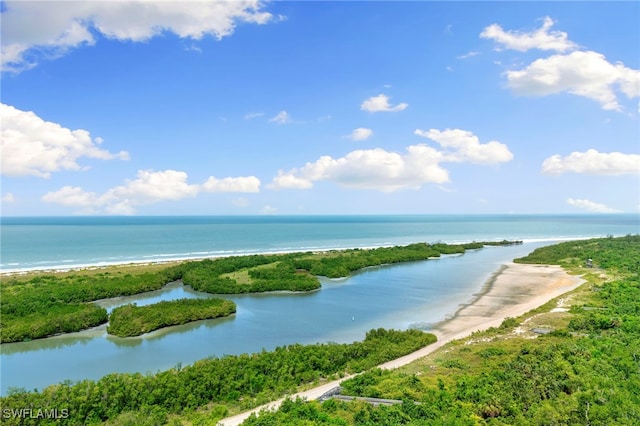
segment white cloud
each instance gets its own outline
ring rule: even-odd
[[[223,179],[219,179],[214,177],[209,177],[207,181],[202,185],[202,189],[208,192],[259,192],[260,180],[254,176],[249,176],[247,177],[228,177]]]
[[[0,104],[0,118],[2,122],[1,138],[2,158],[2,174],[9,176],[34,176],[46,178],[50,177],[51,173],[63,170],[79,170],[83,168],[76,161],[82,157],[107,160],[116,158],[125,160],[129,158],[129,154],[124,151],[114,154],[100,148],[101,138],[92,139],[89,132],[81,129],[73,130],[63,127],[59,124],[45,121],[32,112],[22,111],[8,105]]]
[[[202,49],[196,45],[195,44],[191,44],[191,45],[185,47],[184,50],[190,52],[202,53]]]
[[[162,201],[173,200],[179,200],[184,198],[195,197],[199,190],[198,186],[187,183],[187,173],[181,171],[169,170],[161,171],[139,170],[136,179],[128,180],[125,185],[115,187],[109,190],[105,195],[107,201],[115,200],[133,205],[137,205],[150,204]]]
[[[620,211],[607,206],[603,204],[594,202],[586,199],[580,199],[568,198],[567,201],[568,204],[578,208],[584,210],[594,213],[616,213]]]
[[[248,120],[259,117],[266,115],[262,112],[249,112],[251,113],[247,113],[244,117],[244,119]]]
[[[505,31],[499,24],[493,24],[485,28],[480,35],[481,38],[493,40],[506,48],[523,52],[531,49],[550,50],[561,52],[576,49],[576,44],[568,39],[567,33],[559,31],[549,31],[555,22],[549,17],[545,17],[541,28],[531,32]]]
[[[372,112],[391,112],[402,111],[408,107],[408,103],[402,103],[392,106],[389,103],[389,97],[383,94],[379,94],[379,95],[371,97],[365,100],[361,105],[361,110]]]
[[[432,129],[425,131],[417,128],[414,133],[419,136],[428,138],[436,142],[444,149],[443,154],[443,161],[452,162],[469,162],[477,164],[493,164],[511,161],[514,157],[506,145],[496,141],[491,141],[482,145],[478,138],[472,132],[458,129],[447,129],[443,131]]]
[[[462,60],[466,59],[479,55],[479,52],[475,51],[471,51],[467,53],[462,55],[457,56],[457,59],[461,59]]]
[[[355,128],[347,137],[355,141],[360,141],[365,140],[372,136],[373,132],[372,129],[364,128]]]
[[[115,1],[52,2],[3,1],[2,24],[2,70],[18,71],[36,66],[38,57],[57,57],[74,48],[85,45],[93,45],[96,41],[92,32],[96,32],[106,37],[119,40],[144,41],[167,32],[171,32],[182,38],[197,40],[209,35],[219,39],[232,34],[238,22],[264,24],[272,19],[272,15],[262,10],[263,4],[260,0],[210,1],[189,1],[177,2],[146,0],[130,1]]]
[[[427,137],[437,142],[444,150],[438,150],[424,144],[407,146],[405,154],[390,152],[380,148],[365,150],[355,150],[340,158],[335,159],[330,156],[323,156],[314,162],[310,162],[299,168],[295,168],[285,172],[281,170],[268,187],[274,189],[310,189],[315,181],[330,181],[345,187],[361,189],[372,189],[388,192],[404,189],[419,189],[423,184],[432,183],[441,184],[449,182],[448,172],[439,163],[452,162],[467,162],[479,164],[493,164],[510,161],[513,157],[506,145],[495,141],[480,145],[477,137],[470,132],[456,129],[422,131],[418,129],[415,133],[420,136]]]
[[[584,174],[601,175],[611,175],[640,174],[640,155],[634,154],[626,154],[618,152],[605,153],[601,153],[594,149],[590,149],[585,152],[573,152],[564,158],[559,155],[554,155],[544,160],[542,167],[542,173],[553,175],[557,175],[569,172]]]
[[[13,203],[16,201],[15,197],[13,193],[9,192],[10,193],[6,193],[3,197],[2,195],[1,201],[5,203]]]
[[[291,117],[285,110],[281,111],[275,116],[270,119],[269,118],[269,122],[273,122],[279,124],[286,124],[291,122]]]
[[[422,145],[416,145],[407,147],[407,153],[401,154],[380,149],[362,150],[352,151],[345,156],[337,159],[325,155],[312,163],[308,163],[300,169],[293,169],[288,172],[280,172],[271,185],[272,188],[291,188],[304,189],[311,188],[314,181],[331,181],[346,187],[362,189],[374,189],[386,192],[407,188],[418,189],[423,183],[443,183],[449,181],[448,172],[438,165],[442,155],[432,148]]]
[[[155,171],[149,170],[139,170],[136,179],[126,181],[125,184],[110,189],[101,195],[86,191],[79,187],[66,186],[57,191],[49,192],[42,197],[43,201],[81,209],[85,213],[133,214],[137,206],[151,204],[164,201],[175,201],[183,199],[196,197],[201,191],[214,192],[257,192],[260,184],[259,180],[253,176],[245,177],[217,179],[211,176],[203,185],[189,184],[187,173],[174,170]]]
[[[566,55],[554,55],[548,58],[536,60],[525,68],[521,70],[506,72],[508,86],[518,95],[543,96],[557,93],[566,92],[591,99],[600,103],[604,110],[621,110],[616,94],[616,88],[630,98],[640,97],[640,71],[628,68],[621,63],[612,64],[608,62],[602,54],[591,51],[576,51]]]
[[[75,207],[80,209],[80,212],[87,214],[92,214],[97,212],[105,203],[96,193],[84,191],[81,187],[65,186],[57,191],[52,191],[45,194],[41,199],[45,202],[58,204],[69,207]]]
[[[272,215],[276,213],[277,211],[277,209],[276,208],[269,205],[265,205],[260,211],[260,213],[267,215]]]
[[[307,178],[295,175],[295,170],[287,173],[281,170],[278,172],[278,176],[274,177],[272,183],[268,185],[269,188],[274,189],[308,189],[313,187],[313,182]]]

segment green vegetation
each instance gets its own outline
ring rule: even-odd
[[[177,278],[169,268],[159,272],[134,274],[125,273],[113,274],[109,272],[100,273],[78,272],[71,274],[53,274],[43,275],[37,274],[27,279],[17,276],[2,280],[0,307],[2,314],[0,342],[4,343],[35,339],[62,333],[75,332],[105,323],[108,319],[106,310],[90,302],[105,298],[130,295],[159,289],[167,283]]]
[[[124,305],[113,310],[109,319],[108,333],[121,337],[137,336],[165,327],[183,324],[194,321],[221,317],[230,315],[236,311],[236,306],[233,301],[219,298],[211,298],[207,299],[183,299],[171,301],[165,301],[150,305],[139,307],[133,304]]]
[[[107,322],[107,311],[93,304],[79,304],[52,303],[46,306],[46,311],[34,311],[17,315],[12,312],[6,313],[2,307],[1,343],[28,340],[86,329]]]
[[[207,424],[214,424],[231,410],[248,409],[295,391],[299,385],[315,383],[324,378],[331,378],[365,370],[381,363],[409,353],[434,342],[436,337],[416,330],[402,331],[378,329],[368,332],[364,341],[347,344],[292,345],[250,355],[230,356],[202,360],[185,367],[179,367],[152,375],[132,374],[110,374],[97,381],[85,380],[74,384],[66,383],[49,387],[40,392],[29,392],[14,389],[8,396],[0,398],[0,411],[29,407],[59,407],[68,409],[69,418],[50,421],[57,424],[94,424],[109,420],[111,424],[165,424],[169,415],[198,416],[197,407],[208,407]],[[40,419],[14,419],[3,419],[3,425],[39,425],[48,423]]]
[[[605,238],[565,242],[537,249],[527,256],[513,261],[520,263],[557,264],[570,269],[580,269],[585,267],[587,259],[592,259],[593,267],[611,270],[612,272],[635,273],[640,273],[640,235],[631,235],[621,238]]]
[[[0,344],[46,337],[61,333],[75,332],[105,323],[108,319],[106,310],[90,302],[106,298],[131,295],[159,289],[171,281],[181,280],[196,290],[216,294],[233,294],[275,291],[309,291],[319,289],[320,283],[316,276],[341,277],[359,269],[370,266],[427,259],[449,253],[464,253],[464,249],[475,249],[487,245],[508,245],[514,242],[503,241],[499,242],[480,242],[461,245],[429,244],[421,243],[400,247],[394,247],[365,250],[358,249],[314,254],[309,252],[272,255],[241,256],[186,262],[173,266],[167,266],[110,268],[103,271],[79,271],[71,273],[47,274],[37,274],[27,277],[15,276],[2,278],[0,305],[2,320],[0,331]]]
[[[296,253],[270,256],[260,255],[226,258],[186,263],[180,266],[183,281],[197,290],[218,294],[231,294],[282,290],[297,291],[307,291],[320,288],[320,283],[316,277],[323,276],[334,278],[347,276],[352,272],[371,266],[429,259],[433,257],[439,257],[441,253],[464,253],[465,246],[451,246],[443,244],[433,245],[419,243],[406,246],[387,247],[372,249],[355,249],[317,254],[307,253]],[[249,282],[239,282],[231,276],[231,273],[244,270],[248,272]],[[482,247],[483,243],[473,243],[473,248]],[[450,247],[456,248],[451,252]]]
[[[293,264],[294,260],[303,256],[310,256],[310,253],[293,253],[281,255],[258,255],[223,258],[213,260],[207,259],[202,261],[188,262],[177,267],[181,272],[183,282],[196,290],[217,294],[229,294],[252,293],[274,291],[310,291],[320,288],[320,282],[307,271],[297,270]],[[248,282],[240,283],[228,275],[240,271],[246,272],[249,279]]]
[[[422,425],[426,424],[453,425],[495,425],[512,424],[525,425],[594,424],[640,425],[640,243],[640,235],[569,242],[538,249],[517,262],[559,264],[587,274],[589,282],[562,299],[573,303],[569,312],[550,312],[557,302],[548,304],[523,318],[509,318],[498,328],[475,334],[466,341],[453,342],[434,354],[395,371],[371,370],[343,383],[343,394],[404,400],[400,405],[375,407],[367,403],[330,400],[325,402],[287,401],[279,411],[251,417],[245,425]],[[554,331],[534,339],[521,337],[522,327],[554,323]],[[597,271],[585,267],[586,258],[592,258]],[[518,326],[520,333],[513,332]]]

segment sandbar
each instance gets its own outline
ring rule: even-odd
[[[430,332],[437,336],[438,341],[415,352],[380,365],[381,369],[395,369],[428,355],[451,341],[466,337],[475,332],[499,326],[506,317],[517,317],[540,306],[561,295],[575,289],[586,281],[580,277],[568,274],[561,266],[550,265],[518,264],[512,262],[504,265],[484,284],[482,291],[467,304],[462,305],[453,316],[435,325]],[[249,416],[262,410],[277,410],[284,398],[219,421],[218,426],[238,426]],[[313,401],[337,386],[352,375],[313,388],[290,396],[291,399],[302,398]]]

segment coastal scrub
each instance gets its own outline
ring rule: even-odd
[[[110,316],[107,333],[121,337],[137,336],[165,327],[183,324],[194,321],[228,316],[236,312],[236,304],[231,300],[216,298],[209,298],[205,299],[182,299],[171,301],[164,301],[154,304],[140,307],[133,304],[124,305],[114,309]]]

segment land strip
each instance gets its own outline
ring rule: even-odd
[[[430,331],[438,337],[438,341],[415,352],[380,365],[380,369],[395,369],[428,355],[450,342],[470,335],[474,332],[498,326],[508,317],[517,317],[540,306],[553,299],[580,286],[585,281],[578,276],[570,275],[560,266],[536,265],[509,263],[498,270],[488,281],[476,299],[460,308],[453,317],[438,324]],[[219,421],[220,426],[238,426],[253,413],[258,413],[262,410],[276,410],[285,399],[283,398],[248,411]],[[290,396],[291,399],[301,398],[311,400],[318,398],[352,376],[348,376]]]

